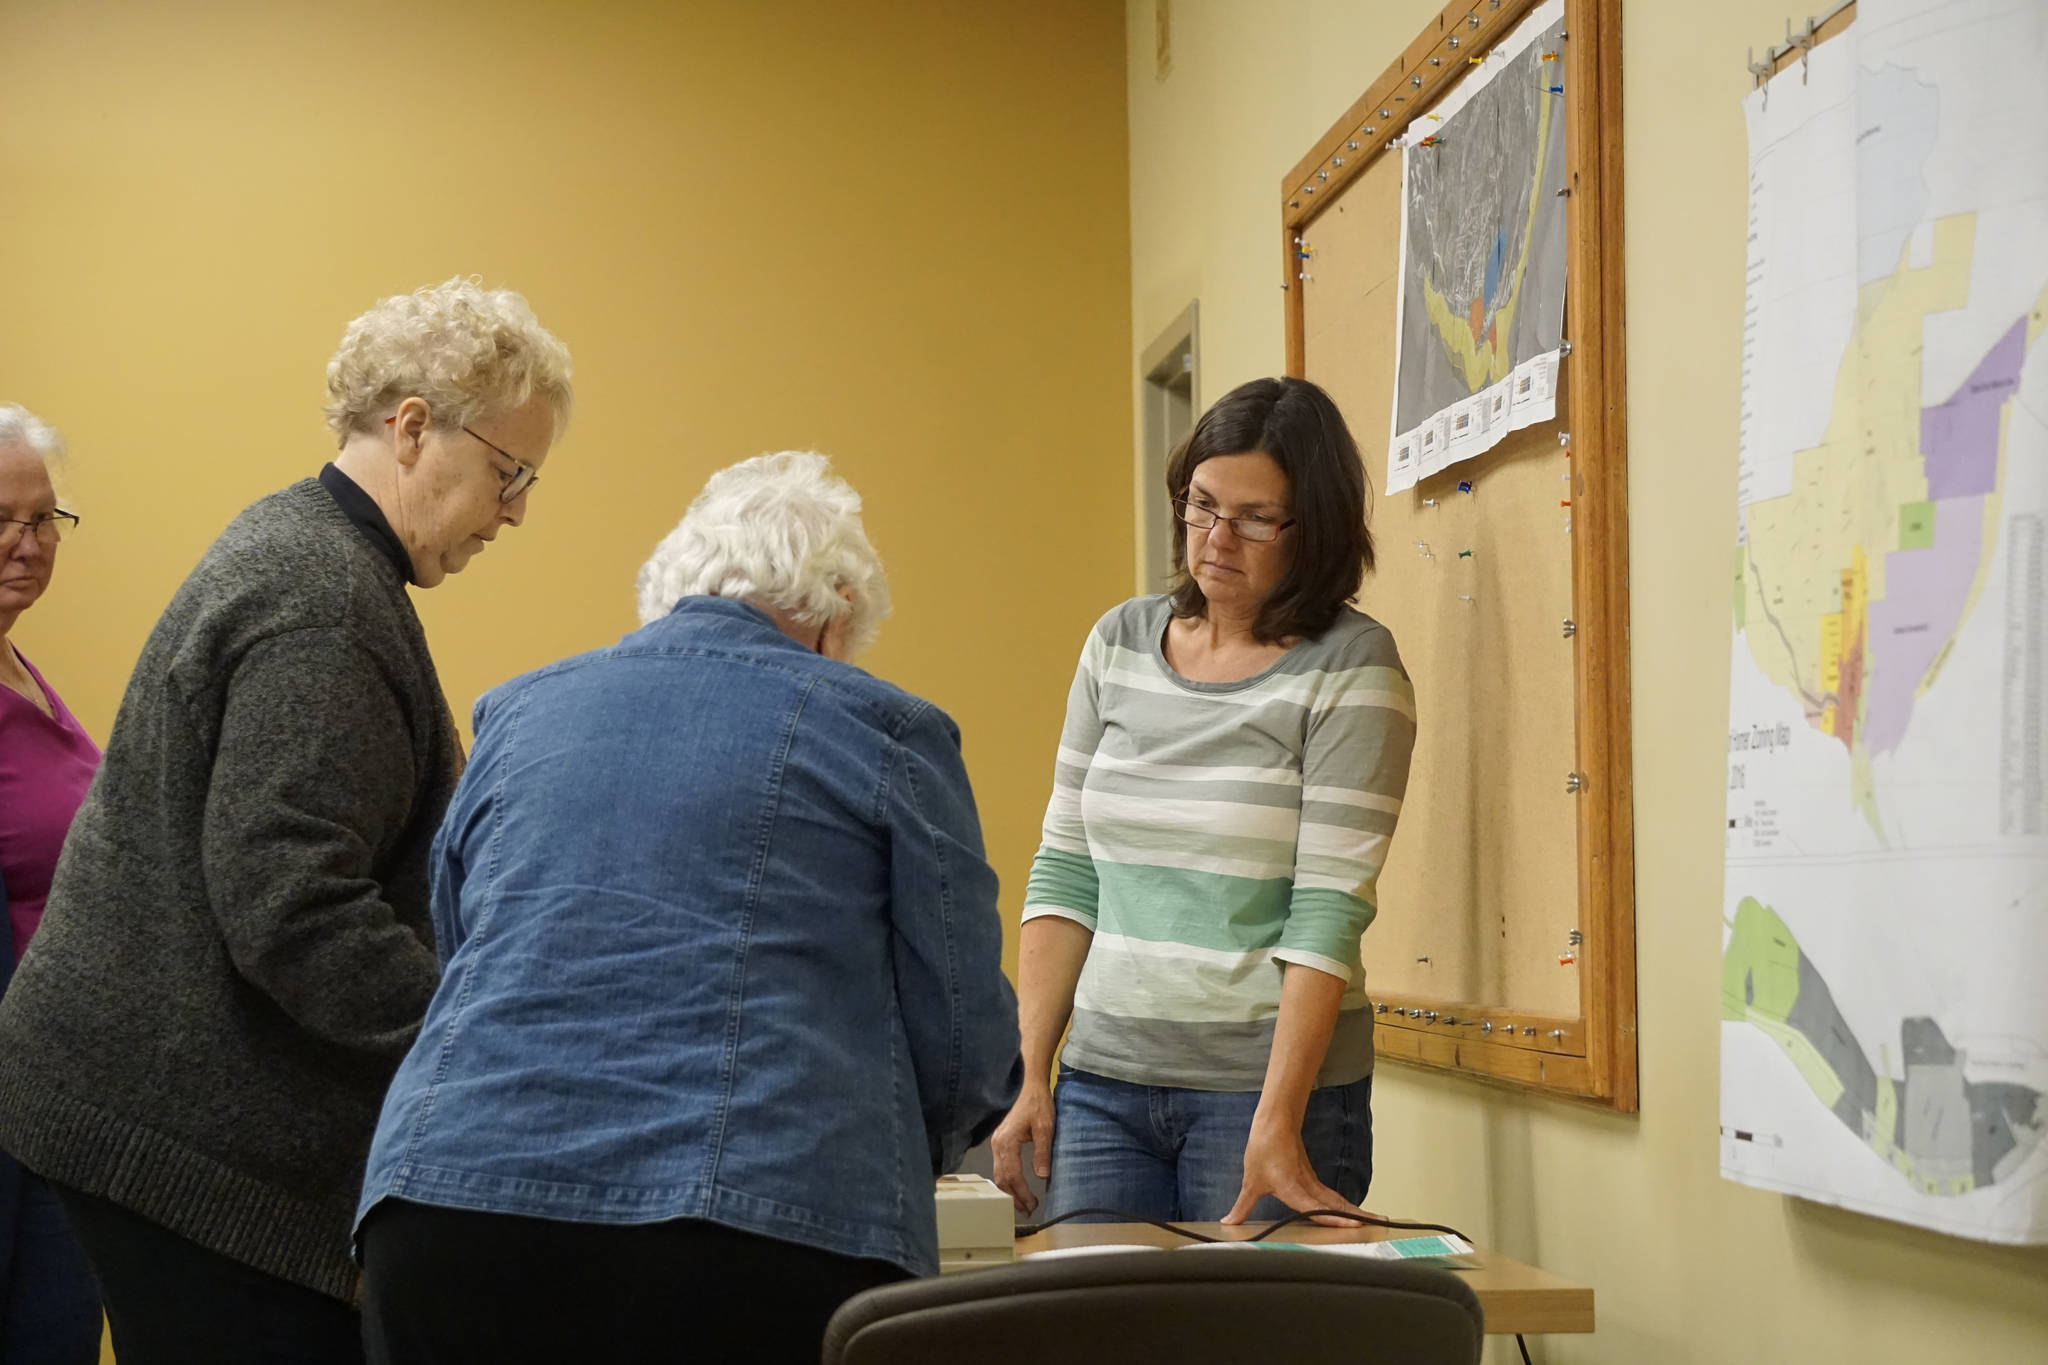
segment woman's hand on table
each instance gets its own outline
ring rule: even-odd
[[[1244,1182],[1237,1200],[1222,1222],[1226,1225],[1241,1225],[1261,1198],[1269,1194],[1299,1213],[1317,1209],[1364,1212],[1317,1178],[1303,1142],[1298,1124],[1291,1127],[1255,1121],[1244,1153]],[[1326,1226],[1353,1227],[1361,1225],[1346,1218],[1318,1216],[1313,1221]]]

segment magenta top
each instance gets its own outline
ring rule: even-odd
[[[54,718],[10,688],[0,686],[0,877],[4,877],[14,956],[17,963],[41,920],[63,841],[101,759],[101,751],[31,663],[21,660],[50,701]],[[0,639],[0,649],[11,647]]]

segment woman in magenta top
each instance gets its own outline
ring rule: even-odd
[[[0,954],[0,989],[36,931],[67,830],[100,761],[100,751],[58,696],[9,639],[14,625],[50,583],[60,541],[78,519],[58,506],[50,468],[62,451],[56,432],[17,405],[0,405],[0,905],[4,905],[11,941]],[[21,1361],[85,1365],[98,1359],[101,1313],[90,1271],[46,1183],[0,1152],[0,1365]]]

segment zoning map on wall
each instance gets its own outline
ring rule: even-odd
[[[2048,11],[2025,0],[1859,0],[1856,21],[1749,96],[1750,187],[1737,544],[1732,559],[1733,620],[1721,1007],[1721,1165],[1728,1178],[1965,1236],[2008,1243],[2048,1243],[2048,675],[2048,97]]]
[[[1483,56],[1432,112],[1411,126],[1403,142],[1402,247],[1393,412],[1386,492],[1401,491],[1423,477],[1492,448],[1510,432],[1553,417],[1565,295],[1567,211],[1565,134],[1562,0],[1550,0],[1533,11],[1502,44]]]

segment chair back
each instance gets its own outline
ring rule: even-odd
[[[1473,1290],[1448,1270],[1320,1252],[1249,1249],[1106,1252],[1044,1259],[886,1286],[857,1295],[841,1307],[827,1326],[823,1365],[1120,1365],[1157,1361],[1172,1365],[1241,1365],[1265,1359],[1312,1365],[1478,1365],[1484,1322]]]

